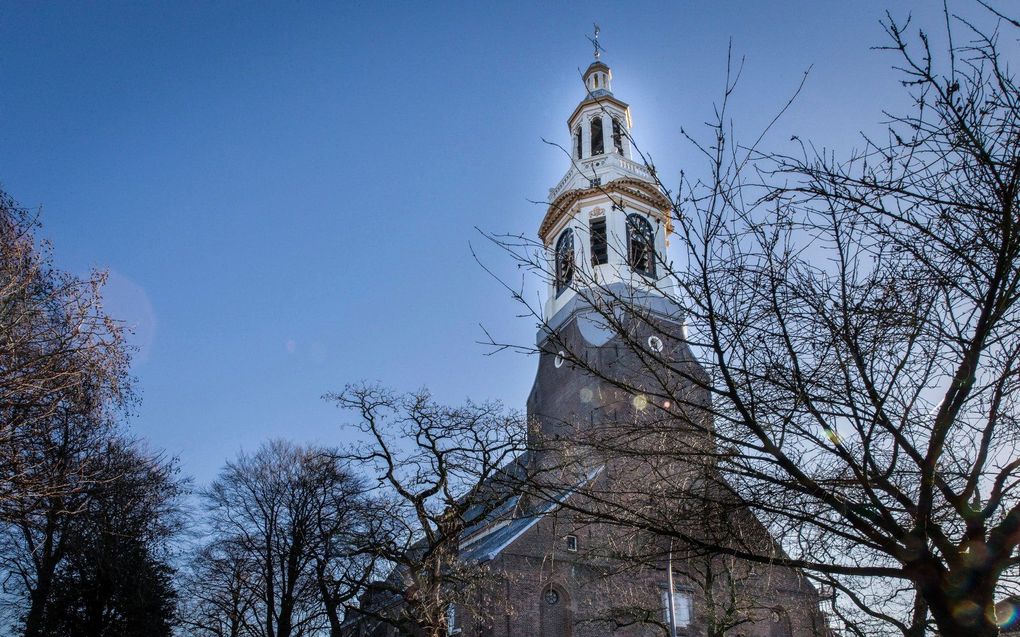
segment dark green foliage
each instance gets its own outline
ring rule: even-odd
[[[106,445],[100,470],[107,479],[93,483],[80,500],[78,511],[58,515],[62,522],[51,533],[62,548],[49,585],[29,584],[29,592],[35,597],[23,618],[23,632],[26,637],[158,637],[170,635],[176,618],[177,596],[174,587],[175,571],[169,566],[168,545],[182,524],[177,502],[182,492],[182,483],[176,478],[176,465],[146,451],[135,444],[112,439]],[[41,531],[25,527],[26,536]]]
[[[105,532],[87,540],[87,545],[74,552],[57,579],[52,599],[47,606],[42,634],[54,637],[170,637],[176,612],[177,595],[173,585],[174,570],[152,555],[149,549],[136,539],[109,532]]]

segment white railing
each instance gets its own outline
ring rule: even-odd
[[[561,192],[568,182],[576,172],[576,168],[572,166],[558,183],[555,187],[549,189],[549,201],[552,202]]]
[[[652,175],[649,169],[643,164],[617,155],[616,158],[622,168],[629,171],[649,179],[652,179]]]
[[[549,202],[553,201],[564,192],[567,186],[578,173],[587,178],[604,175],[607,167],[616,167],[622,172],[631,174],[652,181],[653,175],[646,166],[641,163],[628,159],[618,154],[605,154],[587,158],[575,163],[555,186],[549,190]]]

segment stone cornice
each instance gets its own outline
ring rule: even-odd
[[[545,242],[550,231],[555,228],[562,218],[569,213],[576,203],[585,198],[596,195],[615,193],[631,197],[649,205],[661,215],[661,221],[666,224],[668,232],[672,226],[670,214],[671,203],[657,188],[654,184],[638,179],[622,177],[600,186],[569,190],[563,193],[550,203],[548,210],[540,226],[538,236]]]
[[[610,95],[598,97],[590,97],[581,102],[575,109],[567,121],[568,128],[572,130],[581,111],[589,106],[597,105],[600,106],[606,103],[611,104],[621,109],[624,113],[628,129],[631,125],[631,118],[628,104]]]

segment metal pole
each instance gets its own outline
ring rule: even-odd
[[[677,637],[676,624],[675,594],[672,563],[673,555],[673,540],[671,537],[668,556],[668,606],[667,604],[670,627],[670,637]]]

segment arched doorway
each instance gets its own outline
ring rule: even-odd
[[[550,585],[543,589],[539,600],[540,608],[541,637],[572,637],[573,621],[570,600],[567,594],[560,586]]]

